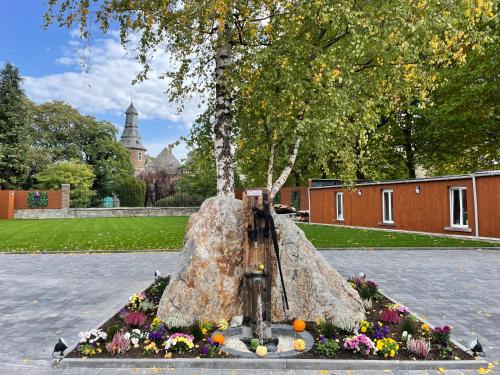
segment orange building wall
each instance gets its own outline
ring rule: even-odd
[[[48,196],[48,207],[42,207],[38,208],[39,209],[47,208],[48,209],[58,209],[62,208],[62,190],[38,190],[41,192],[47,192]],[[19,190],[20,191],[15,191],[14,204],[14,209],[28,209],[28,195],[30,191],[23,191]],[[37,209],[37,208],[29,208],[32,209]],[[32,191],[36,190],[31,190]]]
[[[0,190],[0,219],[9,219],[13,218],[14,206],[14,193],[13,191],[5,190]]]
[[[491,237],[500,238],[500,176],[485,176],[476,178],[478,201],[478,213],[479,235],[485,237]]]
[[[346,190],[334,187],[314,189],[310,189],[310,198],[311,204],[310,217],[311,223],[340,224],[367,227],[408,230],[425,232],[470,235],[474,235],[474,215],[472,183],[471,179],[457,179],[455,180],[423,181],[395,184],[383,184],[358,186],[353,190]],[[450,227],[450,210],[449,187],[467,186],[467,198],[469,217],[469,232],[457,231],[446,229]],[[382,193],[383,189],[393,189],[394,224],[382,224]],[[336,191],[344,191],[344,221],[336,221],[335,195]],[[415,189],[418,184],[420,188],[420,194],[416,193]],[[357,190],[361,190],[361,195],[357,195]],[[497,219],[500,212],[496,211]]]

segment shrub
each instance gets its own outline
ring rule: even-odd
[[[169,330],[176,330],[183,326],[184,318],[181,314],[177,313],[173,313],[175,314],[171,314],[165,321],[165,324]]]
[[[113,338],[115,334],[119,331],[120,328],[118,324],[114,323],[116,324],[113,324],[108,328],[106,332],[107,332],[107,337],[109,338]]]
[[[317,328],[319,333],[323,336],[328,339],[335,338],[337,329],[335,325],[329,321],[324,320],[320,320],[316,323],[318,323],[318,327]]]
[[[168,285],[170,280],[170,276],[166,276],[168,277],[161,277],[155,281],[150,290],[150,294],[154,297],[161,297],[165,289]]]
[[[107,344],[106,345],[106,350],[113,355],[121,354],[119,355],[121,355],[127,352],[130,348],[131,347],[130,342],[128,336],[121,331],[118,331],[113,337],[112,341]]]
[[[409,352],[414,354],[422,358],[426,358],[431,350],[430,343],[423,339],[414,339],[410,337],[408,340],[407,345],[407,349]]]
[[[195,322],[190,328],[190,330],[195,340],[202,340],[204,336],[202,329],[202,328],[199,322]]]
[[[432,331],[432,340],[438,345],[438,349],[440,353],[441,358],[446,359],[451,358],[452,354],[452,349],[450,345],[450,339],[451,327],[447,326],[441,327],[435,327]]]
[[[120,200],[120,207],[143,207],[145,202],[145,182],[127,174],[121,173],[116,178],[115,183],[113,187],[113,192],[115,192]]]
[[[156,207],[197,207],[201,205],[206,198],[201,196],[195,196],[180,192],[167,197],[162,198],[156,201]]]
[[[389,309],[383,309],[380,315],[380,320],[386,323],[393,324],[397,324],[400,322],[401,318],[397,310]]]
[[[417,333],[418,327],[416,318],[413,316],[409,315],[404,318],[401,329],[411,335],[415,335]]]
[[[316,351],[320,354],[326,356],[333,356],[339,351],[340,347],[339,343],[335,340],[322,337],[320,337],[320,341],[316,345]]]
[[[125,325],[133,327],[142,327],[144,324],[146,320],[146,315],[141,311],[132,311],[125,314],[124,321]]]

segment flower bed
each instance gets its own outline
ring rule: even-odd
[[[448,326],[431,328],[410,314],[408,309],[402,305],[395,304],[379,293],[376,283],[359,278],[349,280],[364,299],[364,303],[367,308],[367,317],[356,332],[346,332],[325,321],[305,322],[305,328],[314,338],[315,345],[308,353],[297,353],[297,359],[359,359],[384,360],[469,360],[474,358],[452,343],[450,339],[452,328]],[[189,327],[180,327],[178,315],[173,314],[164,322],[156,318],[156,310],[164,289],[168,284],[170,278],[162,278],[155,281],[146,291],[132,295],[126,305],[116,314],[98,329],[80,333],[81,341],[67,357],[76,358],[227,358],[232,356],[224,352],[224,333],[229,323],[223,318],[216,322],[200,321]],[[296,342],[296,347],[299,352],[301,342]],[[283,322],[290,325],[294,322]],[[295,322],[294,327],[299,325]]]

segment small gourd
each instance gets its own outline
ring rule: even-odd
[[[259,345],[256,349],[256,355],[260,357],[265,357],[267,355],[268,351],[268,350],[266,346]]]
[[[305,350],[306,345],[304,340],[302,339],[296,339],[294,343],[294,349],[297,351],[301,352]]]
[[[305,329],[306,325],[304,321],[299,319],[296,319],[293,324],[293,328],[295,332],[303,332]]]

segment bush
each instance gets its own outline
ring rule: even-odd
[[[380,320],[385,323],[394,324],[399,324],[401,318],[397,310],[391,309],[385,309],[381,312],[380,316]]]
[[[326,356],[333,356],[339,351],[340,347],[339,343],[336,341],[332,339],[323,338],[316,346],[316,351],[320,354]]]
[[[410,315],[405,317],[401,327],[402,331],[406,331],[407,333],[411,335],[415,335],[417,331],[418,327],[416,318]]]
[[[323,336],[328,339],[335,338],[336,331],[337,329],[334,324],[329,321],[324,320],[320,320],[319,322],[318,320],[318,326],[317,328],[319,333]]]
[[[120,207],[144,207],[145,197],[145,182],[134,177],[126,174],[121,174],[116,180],[114,186],[113,191],[117,194],[120,201]]]
[[[166,197],[165,197],[156,201],[156,207],[197,207],[201,205],[206,198],[199,196],[193,196],[182,192]]]

